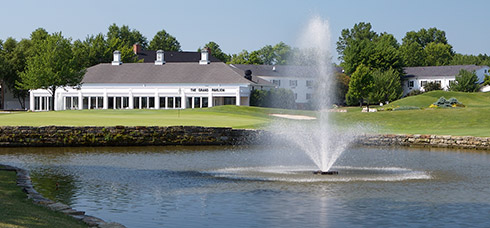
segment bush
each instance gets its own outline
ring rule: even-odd
[[[253,90],[251,94],[250,104],[251,106],[266,107],[276,108],[291,109],[295,108],[296,105],[295,100],[294,93],[290,90],[282,88],[277,89],[272,89],[268,91],[262,90]]]
[[[431,81],[432,82],[428,82],[424,87],[424,91],[427,92],[437,90],[442,90],[441,85],[442,84],[438,83]]]
[[[436,108],[436,107],[440,108],[444,108],[461,107],[466,107],[455,98],[454,97],[447,100],[443,97],[440,97],[437,101],[430,106],[430,108]]]
[[[418,90],[413,90],[409,92],[406,96],[406,97],[418,95],[424,93],[422,91]]]

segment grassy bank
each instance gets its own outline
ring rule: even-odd
[[[414,106],[422,109],[418,110],[385,111],[373,113],[361,113],[359,108],[349,108],[349,113],[339,113],[335,115],[336,120],[343,124],[360,124],[372,126],[373,130],[380,133],[428,134],[467,136],[490,136],[490,97],[490,93],[471,93],[434,91],[415,96],[405,98],[394,102],[384,107],[401,107]],[[436,102],[441,96],[447,99],[454,97],[466,106],[465,108],[447,108],[429,109],[430,104]]]
[[[402,99],[384,107],[402,107],[413,106],[421,108],[420,110],[390,111],[385,111],[373,113],[361,113],[359,108],[353,107],[347,108],[348,112],[332,114],[336,123],[343,125],[354,125],[361,124],[370,127],[374,132],[383,133],[429,134],[450,135],[490,136],[490,105],[490,93],[469,93],[434,91],[415,96]],[[175,110],[83,110],[48,112],[26,112],[6,114],[0,114],[0,125],[7,126],[18,126],[22,125],[39,126],[54,125],[77,126],[113,126],[117,125],[138,126],[174,126],[178,125],[191,126],[231,127],[236,128],[264,128],[275,118],[268,115],[272,113],[300,114],[314,116],[315,112],[309,111],[287,110],[252,107],[219,106],[214,108]],[[449,98],[454,97],[467,106],[465,108],[443,109],[428,109],[429,105],[437,101],[441,97]]]
[[[22,192],[20,187],[16,186],[16,174],[12,171],[0,171],[0,227],[11,228],[22,228],[26,227],[33,228],[70,227],[88,227],[87,225],[77,220],[59,212],[52,211],[47,208],[34,204],[29,200],[27,199],[26,194]]]

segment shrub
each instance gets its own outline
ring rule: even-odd
[[[443,108],[460,107],[466,107],[461,103],[455,98],[454,97],[447,100],[443,97],[440,97],[437,101],[430,106],[430,108],[438,107]]]
[[[408,110],[420,110],[420,108],[415,106],[399,106],[401,107],[394,108],[393,111],[397,111]]]
[[[409,92],[406,96],[406,97],[411,96],[413,96],[418,95],[424,93],[422,91],[418,90],[413,90]]]
[[[423,87],[425,92],[427,92],[437,90],[442,90],[441,85],[440,83],[436,83],[436,82],[431,81],[429,82]]]

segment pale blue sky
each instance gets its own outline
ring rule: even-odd
[[[247,0],[243,1],[223,0],[176,0],[172,1],[84,0],[75,1],[61,0],[2,0],[0,6],[0,39],[5,40],[9,35],[17,39],[27,38],[32,31],[39,27],[44,27],[49,33],[60,31],[66,36],[75,39],[84,39],[88,34],[106,33],[109,24],[126,25],[139,31],[151,40],[157,31],[164,29],[177,38],[184,50],[193,51],[211,40],[217,42],[225,53],[236,53],[242,50],[256,50],[268,44],[272,45],[282,41],[294,47],[299,33],[310,17],[316,14],[330,21],[332,44],[334,48],[342,29],[351,28],[357,22],[370,22],[376,32],[387,32],[395,35],[399,42],[406,32],[423,28],[435,27],[445,31],[448,39],[456,52],[466,54],[490,53],[490,1],[482,0],[467,1],[443,0],[405,0],[401,1],[391,0],[351,1],[305,0]]]

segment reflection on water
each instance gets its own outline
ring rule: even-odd
[[[490,154],[486,152],[474,152],[455,150],[436,150],[395,148],[353,148],[344,153],[334,167],[340,175],[322,176],[311,174],[315,167],[307,156],[292,152],[297,148],[242,147],[155,147],[59,148],[0,148],[0,162],[29,169],[36,188],[46,197],[72,205],[76,210],[81,210],[109,221],[117,221],[129,227],[349,227],[454,226],[490,227],[490,222],[487,217],[490,212]]]

